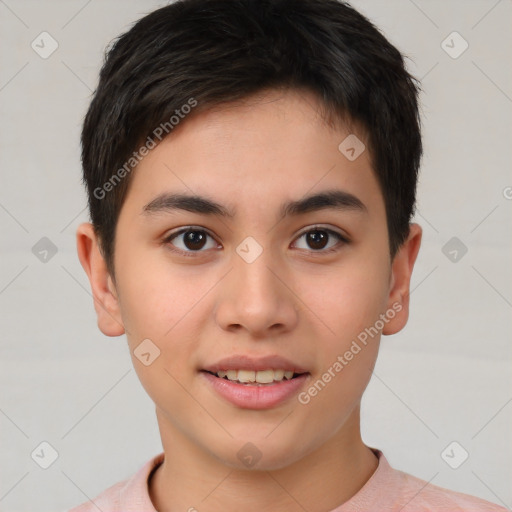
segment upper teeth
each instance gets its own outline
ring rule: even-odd
[[[245,370],[230,370],[217,372],[216,375],[221,378],[227,377],[227,379],[234,381],[244,382],[270,383],[274,381],[282,381],[284,377],[288,380],[292,378],[294,373],[293,371],[277,370],[268,369],[268,370],[257,371]]]

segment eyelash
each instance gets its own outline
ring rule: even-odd
[[[201,232],[214,239],[214,237],[207,231],[205,229],[193,226],[188,226],[170,234],[164,238],[163,243],[169,245],[169,249],[173,252],[175,252],[187,257],[195,257],[196,253],[206,252],[202,250],[194,251],[184,251],[175,247],[172,247],[171,241],[175,238],[182,234],[190,231]],[[298,235],[296,239],[297,240],[310,232],[319,231],[325,232],[338,238],[342,245],[345,245],[351,243],[348,239],[336,231],[320,226],[312,226]],[[308,251],[315,256],[320,256],[333,253],[340,250],[340,243],[328,249],[312,250]]]

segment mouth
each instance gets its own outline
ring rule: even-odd
[[[239,355],[224,359],[199,371],[199,375],[203,376],[206,387],[218,397],[240,409],[268,410],[288,402],[306,386],[311,376],[310,372],[286,359],[276,355],[259,358],[255,358]]]
[[[208,390],[223,400],[241,409],[266,410],[276,407],[292,399],[307,383],[311,376],[310,372],[298,364],[277,354],[260,357],[239,354],[227,357],[199,370],[199,374]]]
[[[201,370],[215,377],[234,383],[241,384],[245,386],[271,386],[281,382],[295,379],[307,374],[309,372],[296,372],[291,370],[277,369],[269,369],[256,371],[254,370],[240,369],[238,370],[231,369],[227,370],[222,370],[215,372],[207,370]]]

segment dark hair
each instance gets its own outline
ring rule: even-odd
[[[145,152],[142,146],[151,147],[192,109],[194,113],[213,106],[246,98],[265,89],[287,87],[312,91],[319,98],[325,121],[349,119],[358,121],[367,133],[372,165],[383,195],[386,209],[391,259],[408,236],[410,220],[414,212],[417,178],[422,149],[417,98],[420,88],[417,80],[406,71],[402,55],[369,20],[346,3],[335,0],[179,0],[145,16],[115,40],[107,50],[98,85],[85,118],[81,137],[82,147],[83,180],[87,187],[91,219],[110,273],[114,276],[113,256],[117,220],[132,177],[131,172]]]

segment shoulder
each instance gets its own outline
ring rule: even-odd
[[[111,486],[92,499],[68,511],[69,512],[97,512],[100,510],[103,512],[156,512],[149,495],[148,480],[153,471],[164,461],[164,453],[162,452],[149,460],[132,476]]]
[[[447,489],[433,484],[409,474],[398,470],[393,470],[395,476],[400,482],[400,500],[402,508],[402,512],[425,512],[429,511],[444,512],[508,512],[508,509],[480,498],[467,494]]]
[[[392,467],[380,449],[371,448],[379,460],[378,468],[360,491],[348,502],[335,511],[338,512],[370,511],[389,512],[510,512],[508,509],[477,497],[444,488]]]
[[[124,480],[113,485],[102,492],[96,497],[69,510],[68,512],[97,512],[100,510],[107,512],[118,509],[120,505],[120,494],[121,490],[129,480]]]

